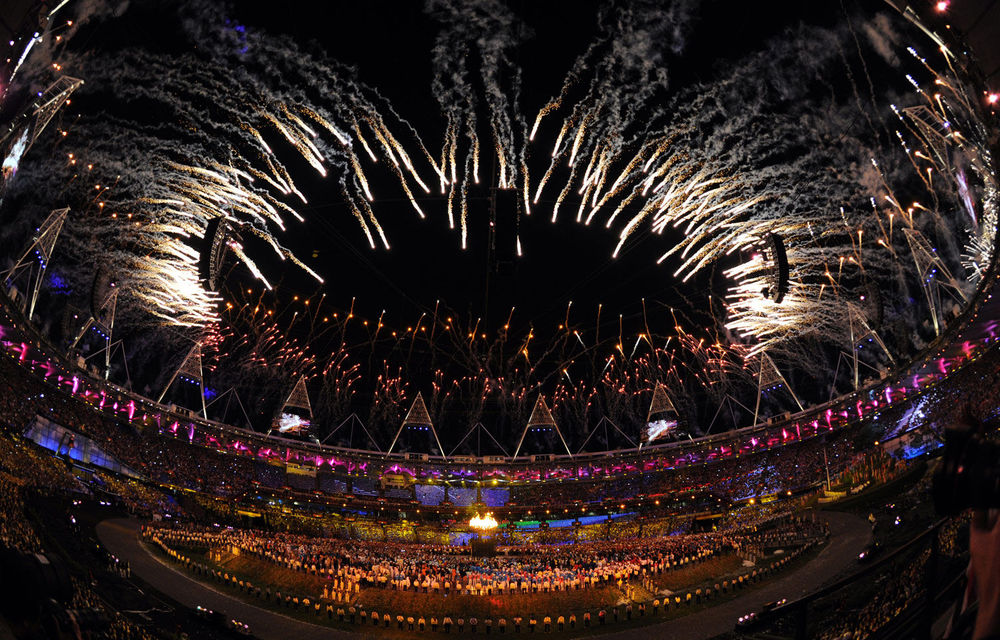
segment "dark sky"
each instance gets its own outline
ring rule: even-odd
[[[495,182],[481,85],[476,85],[483,183],[469,189],[469,248],[462,252],[458,231],[447,229],[446,205],[425,162],[421,172],[435,192],[418,197],[427,219],[419,220],[392,173],[364,162],[375,198],[373,206],[393,249],[370,250],[333,177],[321,179],[300,157],[276,143],[274,149],[310,202],[304,205],[288,200],[307,219],[302,224],[288,218],[289,231],[275,235],[327,279],[322,288],[296,268],[268,259],[269,249],[248,238],[247,245],[277,289],[262,301],[286,319],[292,309],[301,310],[303,297],[326,295],[321,315],[344,312],[355,298],[355,315],[374,321],[384,309],[387,328],[403,330],[441,302],[443,313],[456,316],[457,327],[477,325],[492,341],[514,307],[511,332],[518,337],[534,330],[541,344],[556,334],[571,301],[570,324],[592,332],[601,304],[601,339],[619,334],[619,315],[626,353],[637,334],[647,328],[660,337],[674,334],[674,307],[689,331],[703,327],[708,338],[715,327],[710,297],[725,294],[724,261],[683,285],[672,276],[677,261],[655,264],[677,235],[652,236],[645,226],[630,239],[617,259],[611,258],[622,219],[609,231],[600,217],[590,228],[574,223],[579,197],[571,191],[556,224],[549,223],[554,198],[566,180],[566,169],[558,169],[532,216],[518,218],[514,192],[490,189]],[[239,52],[241,33],[290,36],[305,53],[353,68],[358,81],[382,97],[374,100],[381,113],[391,108],[417,131],[432,154],[439,155],[445,119],[432,91],[435,72],[432,53],[440,28],[421,2],[321,2],[317,0],[284,5],[260,1],[237,1],[202,28],[201,35],[222,33],[219,41],[197,46],[234,45]],[[827,25],[854,14],[887,10],[883,2],[739,2],[708,0],[692,4],[682,47],[669,40],[669,28],[649,47],[669,79],[669,88],[656,94],[659,106],[727,76],[737,62],[800,23]],[[510,51],[510,64],[522,72],[521,92],[510,108],[530,125],[539,109],[558,94],[575,62],[596,42],[590,65],[619,43],[601,40],[600,13],[612,24],[619,9],[635,5],[573,0],[554,2],[521,1],[506,3],[521,25],[522,43]],[[171,54],[186,53],[193,41],[178,37],[183,16],[172,2],[132,2],[122,19],[96,23],[78,36],[81,48],[134,48]],[[546,118],[528,151],[533,185],[544,171],[562,119],[589,86],[589,67],[568,97],[566,109]],[[429,387],[430,366],[440,366],[445,357],[403,353],[412,395]],[[257,300],[261,287],[239,266],[231,270],[222,294],[235,303]],[[365,364],[363,386],[371,387],[382,353],[373,349]],[[259,392],[279,395],[265,372],[253,378]],[[593,357],[597,370],[581,374],[598,377],[611,343]],[[119,89],[88,86],[99,109],[102,91]],[[319,341],[316,356],[322,362],[330,345]],[[520,236],[524,256],[515,256],[515,238]],[[361,392],[356,409],[363,412],[368,396]],[[468,372],[467,362],[451,373],[456,377]],[[394,119],[389,126],[395,133],[404,128]],[[479,62],[469,59],[469,69],[475,74]],[[135,106],[121,100],[125,114]],[[556,386],[549,374],[546,393]],[[495,226],[489,226],[494,204]],[[156,113],[146,116],[155,125]]]
[[[617,324],[618,314],[639,321],[642,297],[648,299],[647,309],[686,306],[685,297],[703,295],[708,279],[678,292],[668,264],[654,264],[668,244],[640,233],[616,261],[610,257],[618,236],[597,223],[585,229],[573,221],[579,200],[568,197],[556,226],[549,222],[552,200],[560,187],[548,188],[534,216],[519,220],[524,257],[516,259],[514,193],[498,193],[495,253],[488,251],[491,166],[484,152],[483,184],[470,190],[470,239],[468,251],[460,251],[458,233],[447,229],[444,198],[436,192],[419,198],[428,220],[419,220],[390,173],[371,171],[376,212],[388,232],[392,251],[370,251],[338,192],[306,171],[296,172],[311,202],[298,208],[308,217],[308,231],[292,233],[286,241],[328,277],[327,299],[342,309],[357,295],[359,313],[372,318],[385,308],[393,326],[411,324],[438,301],[473,321],[481,316],[492,330],[504,323],[513,306],[515,328],[550,327],[562,322],[568,302],[573,300],[574,319],[595,318],[598,303],[603,305],[602,321]],[[438,153],[444,119],[431,90],[433,74],[431,51],[439,27],[417,2],[297,3],[294,11],[276,11],[273,3],[240,3],[236,6],[232,24],[287,35],[356,69],[359,80],[374,88],[419,130],[432,153]],[[796,2],[758,3],[705,2],[696,15],[681,56],[667,52],[662,61],[677,92],[697,82],[711,82],[733,59],[759,48],[764,41],[805,17],[815,25],[841,16],[840,7],[804,8]],[[528,34],[512,59],[523,70],[523,87],[519,110],[530,123],[540,107],[558,93],[573,63],[599,35],[597,17],[601,2],[508,2]],[[536,181],[544,168],[560,117],[544,120],[529,160]],[[291,272],[285,288],[308,294],[312,285]],[[480,125],[480,136],[486,146],[490,133]]]

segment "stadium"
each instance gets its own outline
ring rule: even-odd
[[[991,637],[999,632],[994,567],[978,564],[997,537],[985,520],[997,506],[998,334],[996,31],[1000,9],[990,2],[860,3],[772,18],[735,12],[706,29],[713,2],[532,7],[503,2],[429,2],[423,7],[343,6],[338,19],[353,32],[334,39],[299,15],[278,17],[264,4],[25,2],[2,11],[9,52],[0,79],[2,255],[0,441],[0,638],[412,637],[430,634],[725,638]]]

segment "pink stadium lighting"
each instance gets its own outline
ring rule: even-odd
[[[935,8],[938,12],[942,13],[948,10],[950,3],[948,0],[940,0],[935,4]]]
[[[996,105],[1000,100],[1000,93],[995,92],[988,94],[987,99],[988,104],[992,105]]]

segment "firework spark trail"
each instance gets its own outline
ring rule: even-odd
[[[663,98],[667,88],[667,73],[662,61],[665,51],[663,43],[676,52],[682,50],[693,11],[692,3],[676,3],[666,10],[654,3],[639,2],[617,11],[609,11],[601,17],[603,36],[600,44],[589,48],[576,62],[558,96],[545,105],[536,117],[529,138],[534,139],[540,122],[545,115],[561,108],[569,100],[574,84],[590,78],[583,96],[565,116],[553,150],[551,163],[536,188],[534,202],[538,201],[555,168],[564,162],[571,167],[571,175],[556,201],[555,210],[565,197],[577,175],[578,158],[605,156],[604,167],[627,154],[630,141],[644,137],[647,108],[656,97]],[[592,194],[595,201],[601,200],[598,189]]]
[[[235,363],[265,377],[259,367],[279,364],[283,374],[321,371],[333,411],[346,411],[361,388],[372,397],[370,419],[391,422],[409,396],[408,377],[430,359],[434,376],[430,407],[435,417],[458,405],[478,419],[491,401],[510,424],[522,424],[537,393],[546,392],[556,410],[583,424],[592,407],[634,425],[644,420],[643,398],[655,380],[668,380],[677,396],[706,390],[713,399],[754,383],[754,362],[765,351],[781,364],[810,369],[817,351],[852,348],[849,326],[866,286],[880,287],[891,319],[919,315],[905,301],[919,294],[914,260],[902,230],[941,238],[941,263],[975,280],[990,261],[996,236],[997,193],[986,134],[976,116],[975,100],[949,70],[939,73],[917,55],[904,93],[886,92],[900,106],[893,111],[863,104],[849,68],[850,98],[836,94],[829,77],[852,60],[838,45],[843,29],[800,28],[781,35],[762,52],[733,64],[723,79],[669,96],[661,42],[681,43],[687,8],[674,15],[642,3],[602,17],[603,37],[576,62],[558,96],[540,110],[529,135],[547,150],[555,139],[550,166],[534,187],[529,183],[524,122],[518,112],[520,72],[509,60],[517,29],[509,13],[490,2],[471,7],[435,0],[429,8],[443,25],[435,53],[434,89],[447,125],[440,157],[431,157],[414,128],[377,94],[336,63],[308,56],[286,39],[249,34],[245,53],[226,35],[211,34],[198,57],[168,57],[135,51],[123,56],[67,56],[63,65],[88,79],[81,101],[109,99],[100,87],[129,87],[129,99],[156,106],[156,121],[135,122],[103,113],[80,115],[58,147],[54,166],[23,169],[18,189],[61,194],[82,203],[68,223],[66,252],[76,263],[109,263],[131,304],[160,323],[211,330],[218,345],[231,345]],[[302,169],[336,180],[370,246],[389,246],[368,177],[376,170],[392,174],[419,215],[431,170],[448,199],[449,224],[467,235],[469,190],[487,157],[496,157],[495,187],[516,188],[523,211],[548,188],[554,190],[553,219],[561,205],[574,208],[578,223],[601,222],[619,236],[615,255],[652,233],[670,243],[662,255],[678,279],[690,280],[717,264],[729,287],[720,316],[699,329],[630,333],[619,323],[602,341],[599,312],[596,326],[572,325],[569,312],[557,331],[497,332],[442,310],[403,331],[354,318],[354,306],[324,330],[341,333],[333,356],[320,365],[312,339],[291,336],[306,325],[317,335],[319,308],[273,319],[258,315],[259,303],[221,314],[238,330],[219,328],[219,294],[207,291],[198,276],[199,246],[212,219],[224,218],[244,235],[262,239],[281,260],[297,261],[276,239],[303,219],[288,202],[307,203],[294,178]],[[774,281],[775,266],[762,249],[771,233],[787,248],[789,290],[780,304],[762,294]],[[267,267],[235,244],[236,256],[265,283]],[[954,248],[941,233],[971,221],[971,229]],[[563,115],[548,141],[540,141],[545,115]],[[916,346],[921,339],[918,317],[905,325],[914,335],[895,336]],[[479,138],[478,126],[489,129],[494,148]],[[484,77],[482,96],[469,78]],[[899,129],[887,142],[877,132]],[[865,132],[851,125],[856,120],[869,123]]]
[[[294,109],[309,117],[335,136],[337,143],[333,149],[314,135],[310,145],[331,164],[337,166],[341,190],[373,249],[374,241],[371,230],[375,231],[385,248],[390,248],[385,232],[365,200],[372,201],[367,179],[352,145],[350,130],[372,162],[384,161],[396,175],[406,197],[420,217],[425,216],[408,183],[411,179],[422,192],[428,193],[429,189],[418,168],[398,137],[392,131],[380,109],[389,115],[396,124],[406,130],[433,171],[443,178],[445,172],[434,160],[412,126],[398,114],[377,92],[358,83],[350,70],[329,59],[317,59],[303,54],[295,43],[287,39],[250,34],[248,50],[254,55],[233,60],[234,66],[247,67],[247,82],[256,87],[258,77],[266,78],[276,86],[262,88],[280,102],[295,105]],[[292,139],[291,143],[308,159],[310,146]],[[218,56],[233,55],[224,46],[217,50]],[[376,143],[377,154],[368,140],[370,136]]]
[[[677,258],[678,277],[690,278],[720,259],[740,258],[725,274],[734,282],[727,297],[725,330],[736,332],[750,343],[712,341],[678,329],[678,339],[655,375],[701,385],[720,397],[727,389],[754,383],[754,357],[765,350],[805,362],[810,353],[801,346],[822,332],[827,343],[848,344],[849,308],[862,282],[905,281],[913,268],[899,257],[902,240],[892,234],[893,219],[910,226],[919,212],[924,228],[945,221],[934,192],[937,185],[924,178],[923,164],[913,165],[933,204],[930,209],[905,210],[893,184],[907,179],[892,163],[869,163],[869,157],[886,149],[872,150],[864,139],[842,134],[858,106],[805,101],[806,90],[788,78],[789,60],[811,60],[817,77],[840,59],[830,45],[837,33],[805,31],[794,44],[776,45],[713,87],[702,87],[667,107],[669,127],[654,123],[627,139],[628,117],[600,117],[621,110],[613,95],[603,102],[591,91],[564,121],[553,161],[573,162],[557,203],[568,197],[570,184],[583,199],[577,213],[585,223],[597,218],[603,208],[616,207],[602,218],[610,228],[620,214],[628,216],[618,238],[623,243],[642,227],[661,234],[676,228],[682,235],[667,257]],[[624,349],[622,336],[588,345],[579,331],[562,331],[549,345],[533,340],[534,332],[504,348],[509,338],[491,342],[470,322],[470,331],[455,331],[448,355],[472,373],[438,385],[449,398],[466,396],[481,408],[489,395],[505,399],[500,413],[517,417],[526,411],[535,389],[556,382],[555,401],[579,418],[595,392],[572,370],[584,365],[592,379],[602,379],[606,396],[599,403],[609,415],[631,416],[633,422],[641,412],[626,401],[654,377],[651,369],[643,379],[632,367],[649,366],[640,335],[631,350]],[[789,290],[781,304],[760,295],[770,283],[774,266],[762,263],[759,250],[769,233],[781,236],[787,248],[790,273]],[[767,95],[747,92],[762,75],[780,88],[779,98],[801,106],[778,114]],[[924,133],[918,146],[933,161],[946,157]],[[928,106],[938,126],[946,117],[960,121],[937,101]],[[837,174],[817,174],[815,167],[843,165],[851,169]],[[475,173],[474,156],[466,156],[465,174]],[[874,198],[889,207],[858,206]],[[911,123],[908,129],[919,140],[920,125]],[[538,185],[538,194],[550,178],[549,171]],[[900,298],[910,291],[894,284]],[[607,357],[597,352],[612,347]],[[935,163],[937,174],[948,173]],[[735,114],[728,105],[741,105]],[[962,144],[968,134],[954,138]]]
[[[189,327],[206,326],[218,320],[215,295],[198,291],[197,253],[191,245],[202,240],[209,221],[225,217],[240,231],[264,240],[282,261],[289,260],[321,282],[322,278],[276,241],[275,233],[286,229],[285,217],[304,218],[281,199],[291,195],[306,203],[306,197],[296,186],[290,171],[274,154],[274,144],[287,144],[322,177],[334,168],[343,192],[373,249],[376,235],[388,249],[387,237],[368,203],[372,196],[361,163],[352,149],[354,131],[363,142],[359,122],[378,143],[382,158],[392,167],[415,208],[422,214],[406,182],[411,179],[424,191],[428,190],[411,158],[359,84],[318,62],[302,62],[293,73],[279,73],[301,58],[297,49],[286,41],[252,37],[256,56],[248,56],[243,66],[227,67],[224,54],[212,59],[155,55],[138,50],[115,56],[67,55],[66,65],[79,69],[94,82],[95,92],[104,100],[106,87],[127,86],[131,89],[120,98],[128,103],[149,102],[171,115],[156,124],[84,115],[74,125],[71,141],[82,140],[87,146],[69,155],[71,162],[56,174],[71,189],[92,179],[111,183],[108,172],[121,170],[112,193],[103,193],[96,213],[99,220],[88,220],[105,240],[117,223],[123,233],[142,235],[137,241],[119,239],[118,245],[142,248],[145,258],[115,263],[116,268],[129,270],[127,279],[139,302],[150,307],[158,321]],[[319,104],[306,102],[304,74],[321,76]],[[238,243],[231,249],[255,276],[266,282],[263,272]],[[142,161],[124,163],[120,149],[144,148]],[[87,163],[88,180],[77,179],[82,164]],[[124,225],[116,217],[127,213],[132,224]],[[320,137],[320,132],[333,135],[332,145]],[[264,76],[253,75],[257,64]]]
[[[346,322],[338,319],[339,314],[322,309],[326,294],[303,299],[296,296],[287,304],[278,303],[279,292],[263,289],[258,294],[252,289],[237,288],[229,292],[217,330],[211,331],[206,341],[211,348],[210,366],[216,371],[213,377],[213,384],[248,389],[271,402],[284,400],[273,393],[275,387],[283,389],[304,375],[309,379],[319,376],[322,380],[320,400],[317,404],[317,415],[327,419],[343,418],[352,398],[357,391],[362,374],[361,367],[352,354],[355,350],[341,339],[330,353],[326,336],[340,331]],[[320,353],[329,353],[321,362]],[[272,381],[277,378],[283,381],[277,385]]]
[[[778,65],[783,58],[812,61],[817,70],[829,66],[836,37],[832,31],[804,31],[792,45],[778,46],[731,77],[676,108],[659,147],[654,136],[631,158],[617,157],[625,167],[600,201],[593,185],[610,173],[597,162],[598,147],[593,147],[579,193],[595,202],[585,220],[588,224],[603,206],[618,197],[618,206],[605,222],[610,228],[618,214],[638,200],[640,207],[624,225],[616,252],[629,237],[647,223],[655,233],[679,227],[684,235],[664,257],[678,255],[682,260],[676,274],[687,279],[724,256],[754,250],[769,232],[781,236],[789,247],[790,291],[781,305],[760,297],[759,292],[767,286],[767,273],[750,262],[726,271],[736,282],[730,291],[728,328],[756,340],[747,357],[771,349],[796,350],[795,341],[816,333],[820,326],[832,343],[849,344],[844,296],[857,295],[841,286],[845,263],[859,273],[851,279],[894,281],[905,296],[912,266],[900,261],[899,239],[892,236],[893,217],[912,225],[915,209],[926,210],[934,226],[948,228],[938,210],[938,192],[921,166],[913,165],[934,206],[901,209],[887,178],[879,172],[879,185],[865,179],[864,162],[852,162],[863,169],[854,175],[822,176],[818,181],[812,167],[836,164],[864,152],[866,142],[836,135],[837,124],[850,121],[851,108],[825,106],[828,112],[820,118],[806,112],[811,103],[781,115],[769,114],[767,102],[746,93],[748,75],[771,77],[793,104],[806,96]],[[934,118],[907,124],[925,150],[924,159],[935,162],[937,175],[958,175],[942,160],[956,155],[942,148],[942,132],[954,127],[947,137],[959,146],[973,146],[971,163],[977,176],[992,176],[986,146],[966,143],[970,131],[978,142],[986,139],[975,117],[969,117],[971,100],[963,94],[950,101],[920,93]],[[581,133],[589,120],[587,111],[578,105],[564,122],[553,152],[553,162],[536,189],[536,203],[557,162],[568,157],[571,164],[580,153]],[[885,192],[896,210],[887,219],[878,212],[852,210],[841,231],[828,211],[831,202],[857,202],[866,198],[865,187]],[[978,258],[964,261],[971,275],[988,262],[996,227],[996,189],[985,179],[983,204],[993,217],[983,242],[973,235],[964,253]],[[544,114],[561,105],[567,91],[540,112],[532,134]],[[945,109],[952,101],[965,110],[961,119]],[[948,90],[961,83],[944,81],[935,74],[935,85]],[[594,103],[593,109],[603,108],[589,91],[581,104]],[[705,123],[725,122],[705,137]],[[734,119],[728,104],[741,105]],[[777,165],[768,159],[780,155],[785,164]],[[837,278],[831,275],[831,263],[837,266]],[[883,116],[864,113],[867,121]],[[566,190],[556,200],[554,216]],[[817,232],[824,242],[817,251]],[[808,140],[801,131],[815,132]]]
[[[769,77],[789,93],[783,99],[804,98],[804,89],[784,80],[778,64],[783,57],[809,60],[819,69],[827,67],[833,58],[821,52],[834,36],[831,32],[816,32],[794,45],[779,46],[767,52],[767,59],[753,60],[731,77],[677,110],[659,144],[655,137],[641,145],[631,158],[618,153],[623,170],[584,220],[589,223],[604,205],[618,198],[619,205],[605,222],[610,228],[618,214],[637,201],[639,205],[620,232],[615,255],[634,232],[647,228],[658,234],[676,227],[683,235],[661,259],[680,258],[674,275],[686,280],[727,255],[753,252],[770,232],[784,239],[789,251],[790,291],[781,305],[760,297],[759,292],[766,288],[767,272],[751,261],[725,271],[736,282],[730,291],[728,328],[757,340],[749,355],[791,343],[824,327],[846,327],[845,307],[838,299],[843,291],[823,277],[830,272],[829,254],[840,258],[841,273],[845,258],[866,278],[886,279],[904,270],[880,212],[851,211],[847,225],[850,233],[836,232],[827,210],[830,202],[857,202],[865,199],[864,180],[851,181],[849,176],[813,176],[811,168],[863,151],[866,143],[841,135],[837,148],[824,144],[837,123],[846,122],[855,107],[827,106],[826,122],[806,112],[815,106],[804,102],[790,113],[770,114],[766,100],[746,94],[745,74]],[[566,142],[558,143],[554,161],[577,156],[579,133],[588,119],[578,107],[563,127]],[[591,192],[593,153],[581,189],[585,197]],[[879,185],[890,202],[896,201],[884,175]],[[723,105],[739,103],[742,111],[736,117]],[[814,252],[817,230],[826,250]],[[940,99],[927,110],[944,114]],[[931,123],[939,130],[946,117],[942,114]],[[724,122],[726,126],[706,129],[705,122]],[[920,176],[928,192],[934,192],[934,184]],[[946,158],[949,153],[940,151],[927,157]],[[783,155],[780,166],[768,158]],[[843,338],[844,331],[833,331],[829,334]],[[738,90],[738,98],[725,95]]]
[[[462,249],[467,246],[468,225],[467,198],[469,181],[479,184],[480,153],[484,146],[477,131],[477,105],[485,106],[496,162],[496,186],[501,189],[516,189],[527,192],[525,148],[526,126],[519,112],[521,69],[511,62],[511,51],[520,43],[522,27],[506,5],[496,0],[470,3],[453,0],[431,0],[427,5],[427,12],[442,25],[432,53],[435,70],[432,88],[446,118],[446,127],[441,160],[447,159],[450,175],[447,181],[449,226],[454,229],[454,198],[459,197],[459,224]],[[457,157],[460,153],[460,132],[467,141],[460,172]],[[480,67],[471,70],[466,62],[470,58],[480,60]],[[481,97],[473,85],[473,77],[482,82],[483,89]],[[442,176],[441,189],[445,190],[446,180]],[[518,199],[519,215],[523,203]]]
[[[941,47],[944,71],[938,71],[911,46],[908,51],[934,79],[931,84],[935,92],[931,95],[917,88],[924,104],[900,109],[893,105],[893,110],[910,135],[909,141],[897,132],[901,145],[924,184],[933,204],[929,207],[919,207],[921,211],[931,214],[940,228],[947,228],[937,201],[938,193],[930,184],[931,171],[952,181],[971,220],[971,230],[963,248],[961,261],[971,285],[978,283],[991,259],[996,239],[998,218],[998,188],[995,182],[996,168],[989,144],[990,136],[979,117],[979,112],[969,88],[957,77],[950,52]],[[911,225],[917,202],[907,210],[903,219]],[[979,213],[971,196],[975,189],[978,193]],[[970,175],[978,181],[978,189],[969,181]]]

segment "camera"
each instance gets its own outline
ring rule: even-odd
[[[1000,443],[986,437],[982,422],[967,416],[959,427],[945,430],[944,453],[941,466],[933,478],[932,493],[936,511],[942,515],[955,515],[968,508],[977,509],[1000,508]]]

